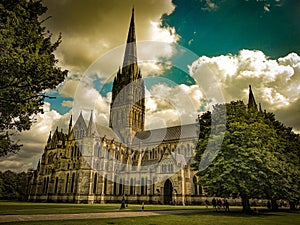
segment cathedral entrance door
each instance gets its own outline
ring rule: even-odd
[[[172,197],[173,187],[171,181],[168,179],[167,179],[164,185],[164,204],[172,204]]]

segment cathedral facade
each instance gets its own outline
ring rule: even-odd
[[[199,204],[203,202],[202,189],[198,184],[196,173],[191,167],[195,145],[197,141],[197,123],[151,130],[144,130],[145,118],[145,88],[142,73],[138,67],[134,18],[134,10],[132,12],[123,64],[113,81],[112,98],[110,109],[109,127],[100,126],[95,123],[92,110],[90,116],[86,121],[81,112],[74,125],[71,116],[68,132],[56,129],[54,133],[50,134],[41,159],[30,181],[29,201],[60,202],[85,203],[101,203],[120,202],[124,198],[127,203],[180,204]]]

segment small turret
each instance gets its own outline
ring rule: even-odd
[[[262,110],[261,103],[259,103],[259,112],[264,112]]]
[[[69,136],[71,132],[72,128],[72,115],[71,115],[69,124],[68,135]]]
[[[50,131],[47,143],[50,143],[51,141],[51,131]]]
[[[96,130],[93,117],[93,109],[91,112],[90,119],[88,125],[87,132],[87,136],[89,136],[89,137],[93,135],[94,133],[95,135]]]
[[[37,171],[41,170],[40,169],[40,161],[39,159],[37,167]]]
[[[248,105],[248,109],[251,109],[257,111],[257,104],[256,104],[254,96],[252,92],[251,85],[249,85],[249,94]]]

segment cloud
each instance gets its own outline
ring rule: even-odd
[[[60,86],[58,89],[58,93],[62,96],[65,97],[69,97],[73,98],[76,92],[77,87],[80,81],[75,79],[76,80],[70,79],[66,79]]]
[[[87,76],[86,79],[82,80],[79,84],[76,92],[74,96],[74,102],[72,110],[72,114],[74,119],[76,120],[82,111],[84,118],[89,119],[91,111],[94,111],[95,118],[95,122],[104,126],[108,126],[109,115],[111,98],[111,92],[107,92],[105,96],[103,96],[98,92],[102,90],[97,90],[94,86],[95,77],[91,77]]]
[[[204,101],[202,101],[204,96],[202,93],[202,91],[198,85],[194,85],[190,86],[183,84],[178,85],[171,87],[164,83],[155,84],[151,89],[147,91],[146,98],[146,123],[145,125],[146,129],[157,128],[162,127],[179,125],[184,124],[194,123],[197,117],[198,111],[204,111],[208,110],[210,106]]]
[[[156,128],[196,122],[197,114],[210,109],[211,105],[219,98],[211,99],[213,93],[219,88],[223,94],[226,102],[241,99],[246,102],[248,98],[248,85],[251,84],[257,102],[261,102],[264,109],[275,113],[278,119],[288,126],[293,126],[295,131],[300,131],[300,56],[295,53],[291,53],[286,56],[276,59],[269,59],[263,52],[255,50],[242,50],[236,55],[222,55],[214,57],[202,56],[192,63],[189,68],[190,74],[195,77],[200,76],[202,82],[189,86],[185,84],[177,84],[167,85],[167,82],[158,82],[146,91],[146,129]],[[62,116],[50,107],[50,103],[45,103],[44,107],[45,113],[36,116],[37,123],[33,124],[31,131],[27,131],[16,137],[24,146],[22,150],[16,154],[11,154],[0,159],[0,170],[10,169],[20,171],[35,167],[40,158],[47,140],[50,130],[54,131],[58,127],[67,130],[70,117],[73,113],[73,126],[82,109],[85,118],[89,120],[90,112],[94,109],[95,120],[102,125],[108,126],[111,92],[103,96],[94,87],[94,78],[88,77],[84,81],[79,83],[76,90],[73,110]],[[66,96],[70,96],[74,89],[71,81],[67,81],[60,91]],[[73,101],[64,101],[63,105],[70,106]],[[214,76],[215,84],[207,78]],[[204,87],[211,84],[210,88]]]
[[[295,129],[299,130],[300,126],[295,119],[300,120],[300,114],[298,113],[300,94],[300,56],[295,53],[291,53],[284,57],[279,58],[275,60],[268,58],[262,51],[254,50],[249,50],[243,49],[236,55],[224,55],[213,57],[202,56],[189,67],[190,73],[194,78],[198,76],[204,78],[210,76],[214,76],[218,86],[221,90],[224,96],[226,102],[239,99],[247,100],[248,90],[248,85],[251,84],[257,101],[261,103],[264,108],[272,112],[278,113],[278,119],[289,124],[292,124],[290,117],[287,115],[294,114],[293,118]],[[201,85],[202,88],[207,84],[203,81]]]
[[[168,27],[162,28],[161,26],[161,22],[155,22],[151,21],[150,23],[151,25],[150,34],[151,32],[150,40],[155,41],[162,42],[173,43],[177,42],[180,38],[180,37],[176,32],[175,28]]]
[[[57,51],[56,54],[60,61],[60,65],[68,69],[73,73],[81,73],[87,69],[89,65],[99,57],[117,46],[125,44],[131,15],[131,8],[133,4],[135,8],[135,20],[137,41],[149,40],[160,41],[175,42],[177,37],[174,28],[160,28],[160,19],[163,14],[169,14],[174,10],[174,6],[171,0],[163,1],[156,0],[152,1],[134,1],[130,0],[118,1],[114,0],[110,1],[104,1],[88,0],[84,1],[76,0],[63,0],[65,1],[56,0],[54,1],[45,1],[44,3],[48,8],[47,16],[51,15],[51,19],[47,20],[45,24],[50,31],[56,36],[61,32],[63,37],[62,42]]]
[[[294,102],[292,103],[287,106],[277,110],[276,113],[277,117],[281,119],[281,121],[284,121],[286,125],[294,128],[294,131],[300,134],[300,121],[299,117],[300,113],[300,98],[299,98]]]
[[[189,86],[184,84],[169,86],[166,83],[158,82],[158,84],[152,86],[150,90],[146,90],[146,129],[192,123],[196,121],[197,115],[201,111],[205,111],[209,109],[209,104],[205,101],[203,101],[203,96],[202,91],[198,85]],[[108,126],[110,108],[111,98],[111,92],[107,92],[106,96],[102,96],[93,86],[93,82],[88,81],[85,83],[80,83],[74,101],[74,106],[72,110],[73,118],[77,118],[80,112],[83,112],[84,118],[88,119],[92,109],[95,113],[95,121],[99,124],[106,126]],[[152,79],[158,79],[157,77]]]
[[[205,11],[214,11],[218,9],[218,6],[214,1],[210,0],[202,0],[200,1],[203,2],[203,6],[204,5],[201,9]]]
[[[62,104],[63,107],[72,108],[73,106],[73,101],[63,101]]]
[[[35,116],[36,123],[34,123],[29,131],[25,131],[14,137],[15,140],[20,140],[18,141],[24,145],[19,152],[15,154],[10,154],[4,157],[0,157],[0,170],[4,171],[9,169],[20,172],[21,171],[25,171],[29,168],[36,168],[37,163],[41,156],[44,148],[47,141],[48,137],[50,131],[55,129],[56,125],[61,125],[59,121],[63,118],[59,113],[54,110],[50,110],[50,104],[45,102],[44,107],[44,114],[39,114]]]

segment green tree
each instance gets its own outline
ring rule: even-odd
[[[268,196],[272,201],[272,208],[276,209],[277,205],[275,200],[280,198],[284,198],[290,201],[290,205],[293,210],[295,207],[295,203],[300,201],[300,189],[299,191],[300,184],[300,135],[294,133],[290,127],[287,127],[283,124],[275,119],[274,113],[264,112],[265,122],[274,128],[278,136],[278,140],[280,144],[279,148],[276,149],[277,157],[286,162],[287,166],[281,172],[284,176],[284,180],[279,180],[278,185],[277,196]],[[286,180],[288,182],[282,182]]]
[[[4,197],[3,192],[4,194],[4,186],[3,175],[1,171],[0,172],[0,199],[3,199]]]
[[[199,139],[195,157],[195,169],[200,170],[198,174],[207,194],[214,196],[227,197],[241,197],[243,204],[243,211],[250,211],[249,198],[287,199],[296,194],[291,187],[293,183],[292,177],[300,171],[296,169],[297,163],[294,161],[289,161],[289,157],[282,152],[287,150],[287,141],[282,142],[282,127],[275,128],[275,121],[270,120],[269,114],[247,109],[246,105],[241,101],[228,103],[224,105],[216,105],[212,113],[208,112],[203,114],[199,119],[200,128]],[[221,135],[224,138],[219,150],[216,154],[209,154],[215,152],[214,145],[208,144],[219,140]],[[220,109],[226,107],[226,121],[222,124],[221,116],[219,113],[225,111]],[[226,129],[217,129],[222,125],[226,125]],[[203,163],[204,160],[212,162],[210,165]],[[292,164],[294,169],[290,170]],[[203,164],[208,166],[203,168]],[[288,136],[294,133],[291,132]],[[212,120],[214,125],[212,126]]]
[[[0,156],[6,155],[9,152],[14,152],[20,149],[20,145],[11,139],[14,133],[30,129],[31,126],[34,121],[34,115],[38,113],[43,113],[42,107],[47,96],[44,90],[54,88],[63,81],[67,73],[56,66],[57,62],[53,53],[56,49],[61,41],[61,37],[54,43],[51,42],[52,34],[41,24],[44,23],[38,19],[48,10],[42,5],[41,1],[27,0],[0,0],[0,77],[0,106],[1,110],[0,117]]]
[[[24,172],[18,173],[13,172],[9,170],[4,172],[0,172],[0,199],[13,200],[26,200],[27,198],[28,175],[29,174]]]

